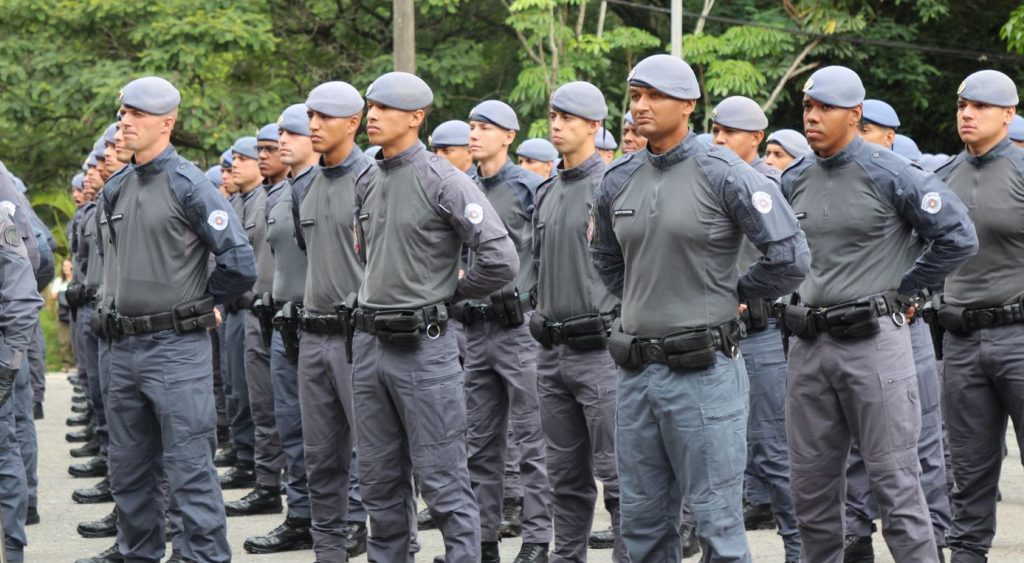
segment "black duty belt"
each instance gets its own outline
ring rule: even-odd
[[[345,335],[345,328],[337,315],[333,314],[329,315],[323,315],[304,313],[301,318],[300,325],[303,331],[313,334],[326,335]]]
[[[447,306],[443,302],[420,309],[378,310],[361,307],[355,309],[352,313],[352,325],[355,330],[376,336],[383,343],[412,346],[418,344],[422,336],[432,339],[437,339],[445,332],[449,318]]]
[[[568,318],[562,321],[553,321],[545,318],[538,313],[533,314],[530,324],[531,336],[546,349],[550,349],[556,346],[565,345],[577,350],[586,351],[606,348],[609,333],[613,322],[618,316],[618,310],[610,313],[582,315]]]
[[[524,314],[534,309],[533,297],[530,293],[500,292],[491,296],[491,304],[477,304],[465,302],[453,305],[450,312],[452,318],[468,326],[487,321],[496,323],[503,327],[511,327],[520,326],[525,320]]]
[[[959,335],[965,335],[977,330],[1024,323],[1024,308],[1021,301],[1001,306],[982,308],[964,308],[942,303],[938,309],[937,318],[939,322],[946,330]]]
[[[717,363],[717,352],[721,352],[732,358],[737,357],[740,334],[740,324],[734,320],[722,325],[682,331],[657,338],[641,338],[613,330],[608,345],[609,352],[617,365],[630,369],[637,369],[646,364],[663,364],[675,369],[705,369]]]
[[[214,301],[212,297],[205,297],[176,305],[171,312],[139,316],[126,316],[115,313],[111,314],[113,329],[118,334],[109,336],[114,337],[138,335],[168,330],[173,330],[180,334],[202,330],[213,329],[216,325],[216,319],[214,311]]]
[[[798,305],[784,305],[780,318],[785,332],[803,339],[812,339],[821,334],[828,334],[834,338],[843,340],[865,338],[878,332],[877,318],[890,317],[895,324],[902,326],[906,322],[897,305],[895,292],[887,292],[857,302],[828,307],[809,307]]]
[[[120,334],[125,336],[138,335],[174,329],[174,319],[172,313],[164,313],[133,317],[118,315],[116,317],[116,323]]]

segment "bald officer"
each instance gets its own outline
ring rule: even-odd
[[[963,204],[941,181],[880,146],[864,142],[858,134],[864,91],[859,75],[846,67],[832,66],[817,70],[804,85],[804,129],[814,153],[798,159],[783,174],[783,189],[800,219],[812,252],[811,273],[800,288],[798,304],[786,306],[782,321],[790,335],[787,423],[790,450],[791,480],[803,547],[801,558],[813,561],[838,560],[843,552],[843,496],[847,456],[851,443],[858,442],[883,520],[883,533],[894,559],[901,561],[935,561],[938,553],[921,485],[917,446],[921,425],[920,402],[907,319],[916,312],[920,291],[941,284],[944,277],[976,251],[977,239]],[[916,235],[930,245],[908,270],[905,254]]]

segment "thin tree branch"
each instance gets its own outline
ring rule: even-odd
[[[804,60],[814,48],[821,44],[822,38],[818,37],[806,45],[802,51],[796,56],[791,64],[776,85],[768,99],[762,106],[762,110],[767,113],[774,105],[785,86],[791,78],[818,66],[819,63],[811,63],[801,66]]]

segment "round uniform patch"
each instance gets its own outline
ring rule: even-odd
[[[481,205],[474,203],[470,203],[465,207],[464,214],[465,218],[472,224],[480,224],[483,220],[485,214]]]
[[[16,226],[12,225],[4,229],[4,240],[8,246],[15,247],[19,246],[21,243],[21,238],[18,230]]]
[[[214,230],[221,231],[227,228],[229,219],[228,213],[223,210],[215,210],[209,214],[207,221],[208,223]]]
[[[0,206],[8,215],[12,217],[15,215],[17,207],[14,203],[8,200],[3,200],[5,201],[0,201]]]
[[[930,214],[936,214],[942,209],[942,203],[940,195],[936,192],[928,192],[922,197],[921,206],[922,210]]]
[[[762,191],[753,192],[752,199],[752,203],[756,210],[761,213],[764,214],[771,212],[773,205],[772,196]]]

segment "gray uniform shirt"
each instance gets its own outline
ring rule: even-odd
[[[101,281],[97,293],[97,306],[102,308],[106,311],[112,311],[115,307],[114,301],[116,284],[116,253],[114,252],[112,240],[110,236],[106,209],[109,204],[108,194],[116,191],[128,172],[132,169],[132,165],[126,165],[108,179],[98,198],[96,216],[98,224],[99,240],[98,252],[101,271]],[[108,262],[112,262],[112,266],[108,267]]]
[[[963,204],[941,180],[891,151],[857,137],[837,154],[824,159],[811,154],[802,156],[783,173],[782,186],[806,233],[813,257],[810,274],[800,288],[802,300],[811,305],[824,307],[859,301],[869,296],[894,290],[906,295],[938,284],[953,270],[977,250],[977,240],[973,225]],[[907,248],[914,244],[917,235],[931,244],[908,272],[905,267]]]
[[[252,290],[257,298],[272,290],[274,267],[271,251],[266,239],[267,231],[267,225],[266,208],[268,196],[268,186],[261,185],[247,194],[243,195],[243,215],[242,222],[248,242],[252,246],[256,262],[257,278]]]
[[[472,179],[442,158],[427,152],[419,143],[391,158],[380,158],[357,179],[354,215],[358,250],[366,265],[365,282],[359,290],[359,304],[372,309],[416,309],[437,303],[482,298],[512,282],[518,273],[518,259],[515,248],[496,211]],[[458,276],[463,242],[475,255],[474,263],[460,280]]]
[[[290,179],[281,191],[280,196],[268,204],[267,239],[274,254],[274,262],[275,266],[272,296],[275,302],[281,303],[288,302],[302,303],[304,298],[308,264],[306,255],[299,247],[296,239],[292,208],[294,191],[299,194],[297,201],[301,200],[312,180],[319,175],[319,167],[311,166],[294,178]]]
[[[532,258],[532,217],[534,210],[534,200],[537,188],[543,180],[540,176],[512,163],[509,159],[494,176],[487,178],[482,177],[477,174],[473,176],[500,218],[517,250],[519,258],[519,272],[513,284],[521,293],[529,291],[536,285],[536,267]],[[471,251],[469,255],[471,266],[475,258]]]
[[[21,364],[22,355],[26,352],[34,338],[38,314],[43,302],[36,289],[36,282],[21,233],[12,218],[5,213],[0,213],[0,365],[10,370],[18,370]]]
[[[82,267],[85,275],[84,284],[87,289],[98,290],[102,280],[102,265],[99,258],[99,234],[97,218],[99,210],[98,202],[92,202],[84,214],[80,225],[79,246],[78,252],[82,258]]]
[[[944,294],[945,302],[958,306],[975,308],[999,306],[1018,302],[1024,295],[1024,151],[1016,146],[1008,139],[1004,139],[983,156],[972,156],[965,151],[936,171],[966,205],[976,228],[980,249],[946,279]]]
[[[808,271],[810,257],[806,242],[795,217],[775,183],[753,169],[729,149],[717,146],[707,147],[691,132],[679,145],[658,156],[644,150],[620,158],[606,173],[597,198],[595,231],[591,246],[598,271],[611,290],[622,295],[622,331],[645,338],[654,338],[682,330],[720,325],[738,318],[738,301],[780,295],[795,290]],[[741,278],[736,263],[744,236],[754,243],[763,255]]]
[[[742,243],[738,260],[738,270],[741,275],[760,259],[762,254],[758,248],[748,239],[744,238]],[[778,184],[781,182],[781,171],[766,164],[763,158],[759,157],[750,164],[754,169]]]
[[[152,161],[132,168],[108,198],[111,208],[108,225],[117,259],[105,262],[105,267],[114,266],[115,302],[120,315],[135,316],[168,312],[177,304],[194,300],[210,293],[218,303],[233,301],[251,288],[256,278],[254,255],[237,216],[219,192],[198,168],[178,155],[173,147],[169,147]],[[208,275],[207,262],[210,251],[216,256],[217,269]]]
[[[355,252],[352,224],[355,180],[370,164],[370,159],[357,147],[353,147],[352,152],[343,162],[335,166],[320,166],[320,172],[311,179],[305,194],[301,194],[300,215],[300,226],[305,243],[307,256],[313,257],[308,263],[304,301],[305,308],[313,314],[331,314],[335,312],[334,305],[345,300],[349,294],[358,291],[363,279],[363,266]]]
[[[595,153],[572,169],[563,169],[561,161],[555,169],[556,174],[543,182],[539,188],[534,216],[534,258],[539,272],[536,290],[537,312],[549,321],[560,322],[575,316],[611,313],[620,303],[602,284],[588,252],[588,238],[591,232],[590,220],[595,194],[603,176],[606,167],[599,154]]]
[[[0,210],[11,216],[22,237],[27,255],[34,271],[40,267],[40,252],[37,241],[33,233],[31,222],[34,212],[25,195],[19,192],[10,175],[0,173]]]

